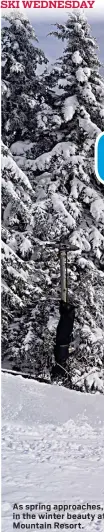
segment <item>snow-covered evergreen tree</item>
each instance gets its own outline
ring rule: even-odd
[[[18,168],[15,162],[12,158],[6,147],[2,144],[2,155],[1,159],[2,173],[2,261],[3,265],[2,272],[2,303],[3,307],[2,320],[4,329],[3,330],[3,357],[5,357],[7,353],[12,357],[17,357],[17,362],[19,357],[18,347],[20,324],[20,317],[26,302],[33,289],[32,282],[32,269],[29,265],[28,262],[32,254],[33,223],[31,193],[32,188],[28,179],[24,173]]]
[[[28,143],[31,136],[31,142],[34,142],[34,135],[36,144],[36,134],[37,124],[36,115],[39,110],[42,97],[42,82],[36,72],[38,64],[47,63],[44,53],[36,46],[37,39],[35,35],[35,32],[29,21],[24,14],[19,11],[16,12],[11,10],[11,12],[5,14],[3,18],[2,37],[2,129],[3,141],[10,147],[11,143],[18,141],[23,141],[27,139]],[[28,153],[29,153],[30,146],[28,144]],[[37,145],[38,143],[38,137],[37,139]]]
[[[45,300],[49,282],[48,274],[44,276],[44,265],[41,252],[35,238],[34,231],[34,210],[35,194],[28,178],[20,169],[17,165],[7,147],[3,143],[1,157],[2,179],[2,240],[1,244],[2,254],[2,347],[2,356],[3,366],[8,366],[18,370],[26,370],[34,372],[36,376],[42,376],[46,377],[49,365],[48,360],[48,353],[45,347],[44,338],[47,312],[45,309]]]
[[[103,315],[104,293],[104,275],[102,269],[102,260],[104,245],[104,211],[103,188],[97,181],[94,171],[94,147],[96,136],[104,128],[104,109],[103,105],[104,93],[104,83],[100,75],[99,64],[96,53],[96,44],[91,35],[89,26],[83,15],[73,14],[64,26],[58,25],[56,35],[66,39],[66,46],[63,55],[51,73],[47,76],[47,85],[54,93],[53,114],[56,120],[55,133],[58,141],[53,148],[34,160],[25,160],[25,167],[27,172],[33,172],[35,185],[36,203],[34,207],[34,218],[36,230],[40,240],[64,241],[66,235],[69,248],[74,244],[79,247],[79,251],[75,253],[69,253],[68,271],[69,275],[69,298],[74,301],[76,308],[75,339],[76,348],[74,357],[71,356],[69,362],[72,381],[75,382],[77,372],[83,375],[86,370],[98,367],[103,371],[104,360],[103,355]],[[58,284],[58,280],[55,269],[55,275],[53,281],[53,292],[54,310]],[[49,271],[52,276],[50,260]],[[53,249],[53,262],[55,258]],[[21,159],[17,159],[21,165]]]
[[[31,300],[31,290],[29,298],[31,308],[30,317],[26,299],[25,312],[22,321],[22,327],[25,333],[28,323],[27,337],[23,336],[20,342],[23,355],[27,352],[27,360],[30,350],[32,355],[32,368],[34,359],[34,370],[40,371],[48,366],[51,368],[56,328],[59,318],[60,278],[58,248],[58,242],[66,241],[69,248],[68,267],[69,300],[75,302],[76,314],[74,333],[75,354],[70,356],[68,364],[71,381],[71,385],[83,389],[100,389],[99,378],[104,377],[103,330],[104,278],[102,258],[104,246],[104,211],[103,188],[97,181],[94,171],[94,147],[96,135],[103,129],[104,109],[103,110],[104,84],[99,71],[99,64],[96,54],[96,44],[90,33],[90,28],[82,15],[72,14],[64,26],[59,24],[56,33],[61,38],[66,40],[66,46],[62,57],[57,63],[50,74],[45,74],[46,90],[43,82],[43,99],[40,104],[38,119],[40,128],[42,132],[41,155],[36,157],[34,147],[32,157],[32,148],[33,138],[30,131],[26,137],[24,145],[20,143],[21,137],[11,139],[11,150],[16,162],[29,178],[34,189],[32,208],[32,214],[34,218],[34,228],[32,242],[32,258],[34,281],[33,297]],[[77,245],[78,251],[70,251],[73,244]],[[93,372],[90,380],[85,376],[91,371]],[[34,355],[34,351],[40,362],[41,370]],[[49,137],[49,147],[45,142]],[[46,113],[46,127],[44,121]],[[28,152],[28,140],[30,150]]]

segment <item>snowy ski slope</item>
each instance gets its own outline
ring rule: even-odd
[[[20,376],[14,376],[7,374],[2,374],[2,532],[12,532],[13,528],[12,519],[12,507],[14,503],[34,503],[38,502],[49,503],[59,503],[64,502],[71,503],[88,502],[94,504],[104,504],[104,397],[99,394],[92,395],[68,390],[62,387],[53,385],[41,384],[35,381],[24,379]],[[99,522],[96,515],[94,522],[84,526],[85,532],[104,532],[104,520]]]

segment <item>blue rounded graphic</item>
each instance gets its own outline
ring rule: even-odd
[[[98,180],[104,184],[104,133],[103,133],[99,135],[96,142],[95,151],[95,169]]]

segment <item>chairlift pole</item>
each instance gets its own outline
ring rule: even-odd
[[[68,283],[67,270],[67,248],[66,250],[66,303],[68,303]]]
[[[76,252],[74,251],[80,252],[79,246],[78,246],[75,244],[68,242],[63,242],[65,243],[59,242],[52,242],[48,241],[44,243],[44,241],[41,242],[41,243],[37,240],[39,239],[35,239],[38,245],[40,244],[42,247],[43,245],[48,248],[46,249],[50,248],[55,250],[59,250],[58,258],[59,256],[60,258],[60,271],[61,291],[61,300],[66,303],[68,302],[68,281],[67,268],[67,264],[68,252]]]
[[[60,262],[60,271],[61,289],[61,300],[67,303],[68,301],[68,284],[67,267],[67,263],[68,251],[77,251],[80,249],[75,245],[71,245],[71,248],[65,245],[61,244],[60,244],[59,248]]]
[[[67,294],[66,279],[66,273],[65,268],[66,262],[65,258],[66,260],[66,254],[65,249],[61,249],[60,247],[60,269],[61,285],[61,300],[65,302],[66,302],[67,298]]]

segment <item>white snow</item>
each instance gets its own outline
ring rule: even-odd
[[[93,249],[98,259],[99,257],[100,259],[101,253],[101,252],[99,248],[104,249],[104,237],[97,228],[92,226],[91,230],[89,232],[89,240],[91,241]]]
[[[64,118],[67,123],[68,120],[72,120],[72,119],[77,107],[78,107],[78,103],[77,99],[75,95],[72,96],[67,98],[66,98],[64,102],[63,109]]]
[[[24,281],[28,280],[27,279],[27,273],[23,271],[22,267],[19,272],[19,274],[16,269],[17,268],[15,268],[11,266],[7,266],[7,271],[8,269],[9,274],[11,274],[14,278],[21,279]]]
[[[28,239],[30,238],[25,237],[22,242],[20,246],[20,251],[21,249],[22,256],[25,256],[26,253],[31,250],[32,245],[30,240]]]
[[[56,330],[58,324],[59,318],[59,314],[58,312],[58,316],[54,316],[50,314],[49,319],[47,325],[48,330],[51,332],[57,331]]]
[[[29,140],[25,140],[25,142],[23,141],[18,141],[12,144],[11,147],[11,153],[17,156],[19,155],[23,155],[26,151],[30,150],[33,146],[33,143],[30,143]]]
[[[10,97],[11,95],[9,87],[7,86],[6,85],[2,79],[1,84],[1,91],[2,97],[6,92],[6,97]]]
[[[70,85],[70,83],[66,78],[59,78],[58,81],[58,85],[60,86],[67,87],[65,86]]]
[[[22,21],[21,20],[16,18],[15,21],[15,23],[16,27],[20,27],[21,29],[22,25]]]
[[[51,160],[55,155],[58,156],[62,154],[64,159],[66,160],[67,159],[69,160],[71,156],[75,154],[75,144],[74,144],[70,142],[60,142],[56,144],[56,145],[51,151],[47,152],[44,153],[35,159],[27,159],[25,163],[25,168],[29,168],[28,167],[34,171],[38,168],[39,170],[43,171],[48,169],[49,168],[49,164]]]
[[[12,72],[16,72],[18,73],[21,72],[19,73],[24,72],[24,68],[23,65],[22,65],[18,62],[14,62],[12,66],[11,65],[10,70]]]
[[[98,199],[94,199],[96,200],[91,203],[91,205],[90,210],[92,215],[95,220],[96,218],[97,223],[98,221],[102,221],[103,225],[104,223],[104,200],[103,202],[102,198],[98,197]]]
[[[100,114],[101,118],[104,118],[104,111],[103,107],[100,111]]]
[[[60,126],[61,124],[61,117],[59,115],[55,114],[53,118],[53,120],[56,124]]]
[[[15,199],[19,198],[18,197],[18,195],[15,190],[14,187],[13,183],[9,180],[7,181],[4,180],[4,178],[2,178],[2,184],[7,190],[7,191],[9,194],[11,196]]]
[[[57,95],[58,96],[62,96],[60,95],[64,94],[64,88],[60,87],[56,84],[53,88],[53,93],[54,91]]]
[[[7,168],[14,172],[15,174],[15,180],[17,175],[17,180],[21,180],[28,189],[32,189],[32,187],[28,178],[24,172],[19,168],[15,162],[11,157],[10,151],[9,154],[7,149],[7,154],[6,156],[3,152],[2,154],[1,161],[1,167],[2,171],[6,168],[7,170]],[[4,146],[3,143],[2,146]],[[7,183],[6,186],[8,186]],[[11,192],[12,194],[12,191]]]
[[[3,253],[4,255],[7,259],[10,259],[10,257],[14,256],[14,260],[16,258],[17,260],[17,255],[14,250],[12,246],[11,247],[1,240],[2,255]],[[18,262],[20,265],[21,267],[21,260],[18,256]]]
[[[13,45],[13,50],[15,50],[19,49],[19,45],[17,41],[15,41]]]
[[[79,82],[86,82],[89,78],[91,74],[90,68],[86,67],[82,68],[83,67],[79,67],[76,72],[76,77]]]
[[[102,131],[96,126],[96,124],[91,121],[90,117],[86,112],[85,118],[83,118],[79,117],[79,125],[82,129],[88,133],[89,133],[90,137],[89,142],[91,142],[91,137],[93,137],[94,133],[94,131],[97,135],[98,134]],[[89,150],[89,145],[88,148]]]
[[[82,58],[79,52],[80,51],[77,51],[73,53],[72,57],[72,61],[77,65],[77,64],[81,64],[82,62]]]
[[[89,67],[84,67],[84,69],[83,69],[88,79],[90,77],[91,73],[91,71]]]
[[[87,80],[87,77],[85,73],[83,68],[81,67],[79,67],[76,72],[76,77],[78,81],[83,83],[84,82]]]
[[[9,223],[8,222],[10,217],[10,215],[12,204],[11,202],[8,202],[6,208],[5,207],[3,218],[5,225]]]
[[[31,109],[35,109],[34,108],[36,105],[36,100],[32,98],[33,99],[28,99],[29,107],[30,105]]]
[[[7,87],[5,83],[3,82],[5,81],[1,81],[1,91],[2,95],[7,92]]]
[[[8,119],[5,126],[6,131],[8,132],[10,127],[10,120]]]
[[[33,338],[33,334],[31,330],[31,328],[26,335],[24,341],[24,346],[25,352],[28,351],[28,347],[31,342]]]
[[[90,391],[92,385],[95,385],[95,388],[99,390],[102,393],[104,393],[104,389],[102,381],[102,379],[100,379],[97,371],[95,370],[97,369],[93,369],[88,373],[90,374],[85,374],[84,377],[82,376],[79,377],[77,381],[77,377],[75,377],[74,382],[78,381],[77,382],[77,386],[79,386],[79,387],[84,384],[84,381],[86,384],[86,389],[88,389]],[[100,332],[101,334],[101,331]]]
[[[99,394],[92,395],[68,390],[62,387],[43,384],[17,376],[2,374],[2,532],[11,532],[13,528],[12,516],[14,503],[23,504],[35,504],[40,502],[44,504],[80,504],[84,503],[95,504],[101,504],[101,509],[103,509],[104,495],[104,397]],[[86,520],[85,532],[103,532],[103,528],[104,520],[98,518],[98,514],[104,511],[92,511],[95,516],[93,521]],[[34,522],[29,519],[29,523]]]
[[[56,212],[58,212],[62,215],[65,216],[67,226],[70,227],[74,228],[75,226],[75,221],[74,219],[66,209],[64,204],[62,200],[62,196],[61,198],[60,195],[56,193],[55,192],[52,196],[53,207]]]
[[[86,99],[87,101],[92,102],[96,102],[96,100],[95,96],[92,91],[92,89],[90,83],[87,83],[83,90],[83,95]]]

